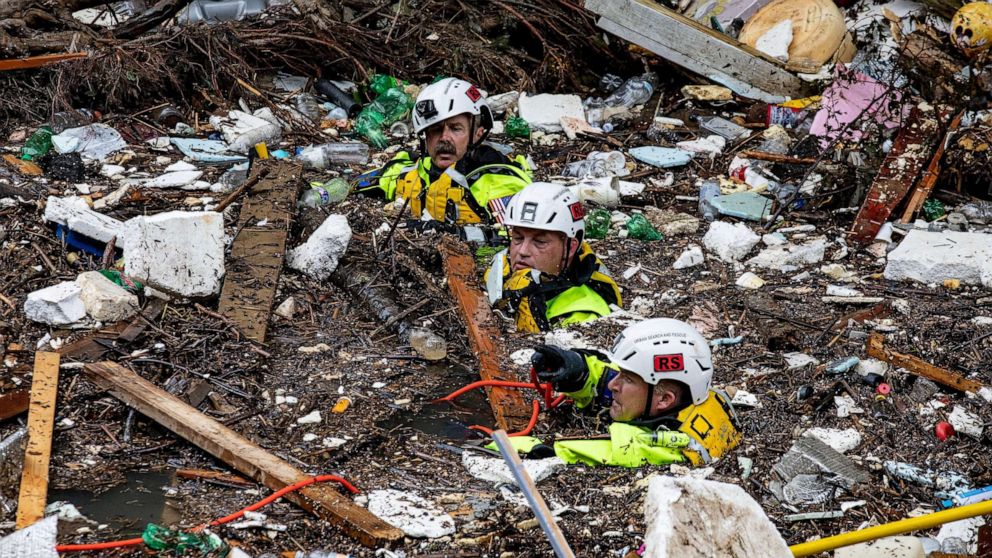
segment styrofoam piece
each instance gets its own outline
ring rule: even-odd
[[[926,558],[922,542],[919,538],[911,536],[896,536],[883,538],[868,542],[839,548],[834,553],[834,558]]]
[[[826,238],[820,237],[803,244],[787,244],[771,246],[763,250],[757,255],[746,262],[746,264],[782,272],[794,271],[804,266],[814,264],[823,260],[827,243]]]
[[[689,245],[671,266],[675,269],[681,269],[690,268],[702,264],[705,259],[701,248],[697,245]]]
[[[683,166],[689,163],[693,157],[693,153],[683,149],[657,146],[643,146],[630,149],[628,152],[633,158],[644,163],[661,168],[669,168]]]
[[[717,255],[724,261],[737,261],[747,255],[759,241],[760,237],[741,222],[734,225],[721,221],[714,221],[711,225],[703,240],[706,248]]]
[[[384,490],[374,490],[368,493],[368,502],[367,507],[370,512],[387,523],[403,531],[407,536],[417,538],[437,538],[453,534],[455,530],[455,524],[453,518],[437,506],[414,493],[390,489]]]
[[[793,555],[776,528],[757,502],[741,488],[736,485],[686,477],[656,476],[650,481],[644,507],[647,527],[644,539],[645,549],[644,558],[707,558],[718,556],[725,558],[749,558],[759,556],[766,558],[788,558]],[[734,518],[730,521],[713,520],[713,517]]]
[[[462,453],[462,464],[474,478],[499,484],[516,484],[514,477],[503,459],[474,454],[466,451]],[[527,472],[536,484],[557,472],[565,468],[566,464],[559,457],[550,457],[542,459],[528,459],[522,461]]]
[[[208,163],[237,163],[245,161],[246,157],[243,155],[230,152],[228,144],[226,142],[218,140],[207,140],[192,138],[170,138],[171,144],[175,146],[187,157],[193,160]]]
[[[237,153],[245,154],[258,143],[275,143],[280,139],[282,130],[278,123],[262,117],[236,110],[231,110],[226,117],[212,116],[209,121],[215,129],[220,130],[228,146],[228,150]]]
[[[755,221],[761,221],[771,213],[772,200],[750,191],[745,191],[714,197],[710,202],[720,214]]]
[[[16,531],[0,539],[0,558],[58,558],[59,554],[56,550],[56,539],[58,532],[58,516],[51,516],[40,520],[29,526]]]
[[[746,272],[740,276],[735,283],[738,286],[752,290],[760,289],[765,283],[765,282],[762,278],[751,272]]]
[[[339,260],[345,253],[353,233],[345,215],[331,214],[324,221],[303,244],[287,252],[286,257],[286,263],[291,268],[304,273],[318,280],[326,280],[337,267]]]
[[[156,188],[175,188],[189,185],[194,183],[203,175],[203,171],[197,170],[179,170],[181,171],[169,172],[162,175],[142,181],[143,187]]]
[[[73,282],[69,281],[60,283],[29,293],[25,301],[24,310],[27,318],[33,321],[54,325],[67,325],[80,321],[86,317],[85,307],[80,297],[82,290]]]
[[[975,232],[931,232],[924,230],[912,229],[893,251],[889,252],[884,274],[885,278],[891,280],[909,280],[924,283],[941,283],[946,279],[959,279],[963,284],[974,285],[983,285],[987,288],[992,288],[992,235]]]
[[[81,289],[80,298],[83,303],[87,314],[95,320],[103,322],[113,322],[122,320],[132,317],[139,309],[139,302],[137,296],[128,292],[97,271],[89,271],[81,274],[76,278],[75,283]]]
[[[172,211],[150,216],[139,216],[125,222],[125,241],[123,245],[126,273],[135,279],[165,292],[186,297],[203,297],[220,293],[224,272],[225,240],[222,214],[214,212],[194,212]]]
[[[547,132],[562,132],[560,121],[561,117],[571,117],[585,121],[585,113],[580,96],[574,95],[567,95],[547,94],[529,95],[525,93],[521,93],[518,99],[518,112],[520,117],[527,121],[531,129]]]
[[[843,429],[815,427],[807,430],[802,434],[805,436],[810,436],[818,439],[840,453],[846,453],[856,448],[861,443],[862,439],[861,434],[854,428]]]
[[[124,223],[116,219],[99,213],[90,209],[86,201],[79,197],[71,196],[62,198],[50,195],[47,200],[44,215],[46,221],[60,224],[81,235],[103,242],[108,242],[116,236],[120,243],[123,239]]]

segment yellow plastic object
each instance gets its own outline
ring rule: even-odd
[[[254,147],[259,158],[262,159],[269,159],[269,153],[267,149],[267,145],[264,143],[257,143]]]
[[[739,41],[754,48],[763,35],[785,19],[792,20],[793,39],[789,47],[789,65],[819,67],[833,59],[845,42],[847,31],[844,15],[832,0],[774,0],[762,8],[747,20],[739,35]],[[846,63],[853,57],[854,51],[843,54]]]
[[[989,48],[992,43],[992,3],[986,2],[972,2],[960,8],[952,19],[950,33],[952,41],[969,57],[973,57]]]
[[[337,401],[333,407],[331,411],[335,414],[343,414],[349,407],[352,402],[350,398],[346,396],[341,396]]]
[[[818,96],[812,96],[799,99],[795,99],[780,103],[777,105],[786,108],[793,108],[802,109],[810,107],[814,105],[818,105],[823,97],[816,95]]]
[[[810,556],[842,547],[919,530],[927,529],[955,521],[966,519],[982,515],[992,514],[992,500],[986,501],[945,510],[917,517],[905,519],[856,531],[841,534],[813,541],[790,546],[793,556],[798,557]]]

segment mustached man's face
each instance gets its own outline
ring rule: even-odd
[[[484,132],[481,128],[475,130],[475,138],[471,138],[471,118],[467,113],[449,118],[426,129],[426,149],[434,165],[442,171],[453,165],[463,157],[467,151],[470,144],[481,139]]]

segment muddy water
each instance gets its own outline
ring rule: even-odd
[[[174,486],[175,477],[173,471],[131,471],[126,474],[126,482],[98,494],[93,492],[80,490],[54,490],[49,493],[49,502],[60,501],[69,501],[87,518],[101,524],[108,524],[110,528],[124,536],[139,536],[148,523],[170,525],[180,520],[180,515],[166,496],[163,487]]]
[[[381,427],[389,430],[399,427],[409,428],[441,438],[461,441],[478,435],[467,427],[473,425],[494,426],[492,412],[484,391],[480,389],[462,395],[454,402],[425,403],[419,410],[395,415],[380,423]],[[426,373],[436,378],[431,396],[439,398],[480,379],[476,372],[460,366],[451,364],[428,366]]]

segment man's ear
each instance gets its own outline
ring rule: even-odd
[[[481,127],[477,126],[475,129],[475,136],[473,139],[472,143],[476,143],[480,141],[484,137],[485,133],[485,130]]]
[[[656,386],[653,405],[654,415],[662,414],[675,407],[678,403],[680,395],[678,388],[663,383]]]

